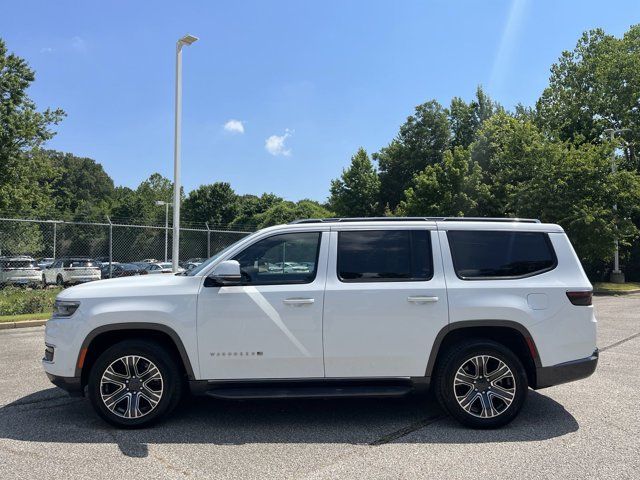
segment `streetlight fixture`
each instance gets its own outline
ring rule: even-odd
[[[182,47],[192,44],[199,39],[192,35],[185,35],[177,41],[176,48],[176,72],[175,95],[175,118],[174,141],[174,179],[173,220],[172,259],[172,269],[174,273],[177,273],[179,266],[179,239],[180,217],[180,193],[181,189],[180,178],[180,153],[181,131],[182,91]]]
[[[165,243],[164,262],[166,263],[168,260],[168,215],[169,207],[172,206],[172,203],[159,200],[154,203],[158,206],[165,206]]]
[[[610,276],[610,281],[613,283],[625,283],[624,273],[619,269],[619,242],[616,234],[614,241],[615,246],[614,263],[614,268]],[[628,128],[621,128],[617,129],[611,128],[603,130],[603,133],[610,136],[610,141],[613,143],[615,136],[629,130]],[[613,148],[611,156],[611,172],[615,173],[617,170],[615,155],[615,148]],[[613,205],[614,212],[617,212],[617,204]]]

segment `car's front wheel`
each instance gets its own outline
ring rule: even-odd
[[[170,412],[178,403],[182,389],[180,372],[171,354],[157,343],[140,340],[127,340],[114,345],[101,354],[91,369],[88,386],[89,397],[96,412],[106,421],[117,426],[130,428],[148,426]]]
[[[516,355],[502,344],[489,340],[472,340],[457,345],[450,349],[439,363],[435,381],[436,395],[442,407],[461,423],[472,428],[495,428],[505,425],[514,419],[522,408],[527,395],[528,385],[526,373],[522,363]]]

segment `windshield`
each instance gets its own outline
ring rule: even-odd
[[[196,267],[184,273],[184,275],[189,276],[193,276],[198,275],[201,271],[205,269],[219,258],[238,244],[246,239],[248,237],[243,237],[243,238],[233,243],[217,253],[213,256]]]

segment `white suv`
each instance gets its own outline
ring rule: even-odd
[[[17,256],[13,257],[0,257],[0,287],[6,285],[34,285],[39,284],[40,280],[41,270],[34,259],[28,256]]]
[[[176,407],[185,382],[192,392],[225,398],[345,396],[397,396],[432,387],[444,409],[463,424],[480,429],[501,426],[513,419],[522,407],[529,387],[536,389],[588,377],[597,365],[596,322],[591,304],[592,288],[562,227],[530,220],[437,218],[305,220],[264,229],[240,240],[185,275],[154,275],[108,280],[69,288],[58,295],[53,316],[47,323],[44,368],[53,383],[72,392],[87,393],[99,416],[124,428],[150,424]],[[272,268],[292,264],[297,268]]]
[[[90,258],[76,257],[78,258],[64,258],[56,260],[42,271],[42,282],[45,287],[50,284],[55,284],[59,286],[63,286],[88,282],[102,279],[99,263]]]

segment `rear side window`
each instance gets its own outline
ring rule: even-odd
[[[337,267],[339,279],[344,282],[422,281],[430,280],[433,270],[430,236],[430,232],[426,230],[373,230],[371,231],[342,231],[338,233],[338,250]]]
[[[450,230],[447,234],[452,256],[455,272],[459,278],[472,280],[520,278],[540,274],[555,268],[557,260],[547,233],[537,232],[485,231],[462,231]]]

